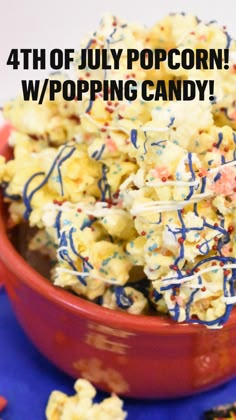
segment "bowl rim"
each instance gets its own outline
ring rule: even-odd
[[[178,323],[167,317],[159,315],[155,316],[151,315],[135,315],[102,307],[79,296],[74,295],[68,291],[54,285],[30,266],[16,250],[8,237],[6,227],[4,223],[4,207],[2,194],[0,194],[0,258],[2,263],[19,281],[24,283],[28,287],[36,292],[44,298],[54,304],[87,320],[96,322],[111,328],[115,328],[132,332],[141,332],[144,334],[164,335],[181,334],[200,334],[215,333],[220,330],[206,328],[204,325],[196,324]],[[12,128],[8,125],[4,125],[0,130],[0,155],[6,156],[10,149],[8,142],[9,135]],[[224,326],[228,327],[236,325],[236,310],[232,310],[229,319]]]

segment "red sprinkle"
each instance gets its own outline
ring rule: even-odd
[[[197,249],[200,249],[200,245],[198,243],[196,246]]]
[[[143,230],[141,233],[142,236],[145,236],[146,234],[145,230],[144,232]]]
[[[106,128],[101,128],[101,132],[106,132]]]
[[[62,201],[58,200],[54,199],[56,200],[53,200],[53,203],[60,206],[67,200],[60,200]]]
[[[201,289],[201,291],[204,291],[202,292],[206,291],[206,287],[204,285]]]
[[[212,248],[212,250],[217,251],[218,248],[217,245],[213,245]]]
[[[224,271],[224,275],[227,276],[232,273],[231,272],[231,271],[226,269]]]
[[[175,296],[173,295],[169,298],[173,301],[175,300]]]
[[[167,178],[166,177],[162,177],[162,182],[166,182],[167,180]]]
[[[228,146],[227,148],[226,146],[224,149],[225,152],[228,152],[229,150]]]
[[[220,262],[219,266],[220,265],[222,267],[226,264],[224,262]]]
[[[218,223],[214,223],[214,227],[218,227],[219,226]]]
[[[189,270],[186,270],[186,272],[189,276],[191,274],[191,270],[187,269]]]
[[[2,412],[4,410],[8,403],[7,399],[0,395],[0,412]]]
[[[195,268],[194,271],[195,273],[196,271],[196,273],[200,271],[200,269],[199,268]]]
[[[231,224],[228,228],[228,232],[231,233],[234,231],[234,228]]]
[[[212,262],[212,266],[216,266],[218,264],[215,262],[216,261]]]
[[[178,243],[182,244],[184,241],[184,239],[185,238],[181,237],[178,239]]]
[[[78,208],[77,211],[79,213],[83,212],[82,211],[82,209]]]

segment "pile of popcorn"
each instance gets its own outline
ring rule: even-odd
[[[176,322],[203,323],[210,328],[219,328],[227,320],[236,301],[234,282],[236,278],[236,131],[236,65],[233,61],[235,46],[225,29],[212,22],[205,24],[192,15],[172,14],[150,28],[126,22],[113,16],[105,16],[97,30],[83,41],[82,48],[137,48],[217,49],[229,48],[229,70],[170,70],[163,61],[160,70],[142,70],[137,61],[131,71],[121,64],[119,71],[81,70],[77,76],[82,79],[133,78],[138,81],[179,78],[183,80],[214,79],[216,96],[213,104],[209,100],[175,101],[104,101],[99,93],[93,102],[85,97],[83,101],[66,102],[59,93],[54,102],[46,101],[41,105],[18,98],[5,105],[4,116],[14,126],[9,141],[15,157],[7,162],[0,155],[0,181],[5,199],[9,204],[9,226],[27,223],[38,230],[29,243],[29,248],[48,255],[55,263],[50,277],[53,283],[102,306],[134,314],[169,314]]]

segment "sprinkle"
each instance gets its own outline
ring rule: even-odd
[[[231,271],[226,269],[224,271],[224,275],[227,276],[232,273],[231,272]]]
[[[4,397],[0,395],[0,412],[2,412],[6,407],[8,403],[7,399]]]

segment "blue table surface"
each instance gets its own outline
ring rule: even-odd
[[[14,315],[7,297],[3,289],[0,292],[0,395],[3,395],[8,401],[8,405],[1,415],[1,420],[45,420],[45,408],[49,394],[53,390],[57,389],[69,394],[73,394],[73,386],[74,380],[69,377],[60,371],[45,359],[36,349],[27,338],[21,329]],[[226,384],[211,391],[191,397],[172,400],[160,400],[150,401],[129,399],[125,399],[124,407],[128,413],[128,420],[145,420],[149,419],[160,420],[198,420],[203,419],[203,412],[213,406],[236,401],[236,380],[232,380]],[[99,391],[98,398],[102,399],[107,395]]]

